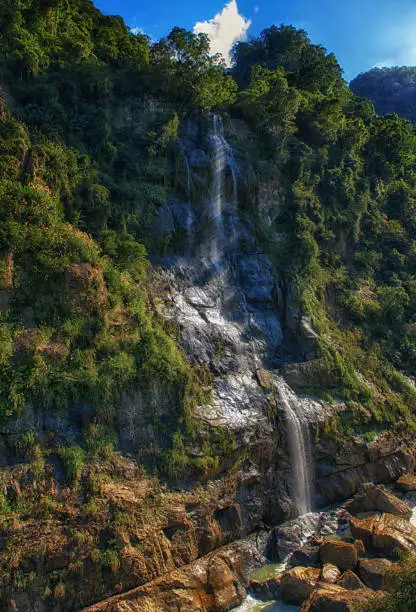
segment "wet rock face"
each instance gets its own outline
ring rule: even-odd
[[[155,237],[166,237],[181,232],[182,246],[175,255],[154,258],[154,276],[163,288],[164,304],[159,305],[161,315],[180,329],[181,343],[190,361],[207,367],[213,375],[212,388],[212,403],[196,409],[195,416],[210,426],[232,431],[238,443],[237,452],[246,453],[253,468],[259,475],[257,482],[247,486],[240,478],[237,493],[242,534],[254,528],[262,520],[274,524],[297,514],[292,497],[291,466],[281,403],[276,397],[276,372],[272,371],[284,361],[304,358],[317,343],[312,329],[295,303],[298,296],[295,284],[283,283],[274,265],[257,243],[252,223],[239,213],[236,189],[241,170],[236,154],[225,140],[219,123],[216,119],[210,133],[189,122],[181,135],[181,150],[187,161],[188,171],[182,179],[182,191],[188,193],[188,202],[181,203],[171,197],[161,211],[155,225]],[[262,368],[270,374],[269,385],[260,380],[257,373]]]

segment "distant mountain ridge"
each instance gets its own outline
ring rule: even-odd
[[[374,103],[377,113],[381,115],[385,115],[391,113],[396,113],[406,119],[416,122],[416,67],[404,67],[382,68],[375,68],[365,73],[358,75],[350,84],[350,88],[355,94],[369,99]]]

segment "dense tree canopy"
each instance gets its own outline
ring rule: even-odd
[[[416,170],[416,133],[412,124],[397,115],[377,116],[371,103],[354,95],[343,80],[340,68],[334,57],[323,48],[310,43],[305,32],[287,26],[273,27],[251,41],[236,44],[234,51],[235,64],[232,73],[240,88],[236,109],[256,130],[267,147],[258,154],[268,159],[267,178],[280,182],[284,196],[277,202],[274,226],[265,228],[264,238],[271,248],[282,271],[289,278],[296,274],[304,288],[304,302],[322,339],[322,351],[344,380],[343,394],[371,409],[376,420],[397,419],[397,413],[405,415],[416,408],[415,402],[405,390],[407,406],[390,394],[377,406],[373,404],[371,384],[385,380],[384,393],[392,383],[392,367],[412,375],[416,374],[414,324],[416,317],[414,298]],[[366,381],[355,376],[356,369],[365,372]],[[273,238],[274,232],[281,237],[277,243]],[[396,377],[394,385],[405,386]],[[361,339],[358,347],[352,338]],[[257,217],[260,227],[263,219]],[[250,211],[256,217],[256,209]]]
[[[355,94],[369,99],[373,102],[378,113],[384,115],[391,113],[395,113],[416,123],[416,67],[405,67],[383,68],[375,68],[358,76],[351,82],[350,87]]]
[[[204,113],[213,110],[245,121],[254,136],[242,146],[249,178],[240,185],[241,206],[253,219],[266,248],[276,260],[283,278],[298,278],[303,304],[320,336],[322,353],[343,381],[336,393],[368,407],[371,421],[394,420],[397,414],[407,417],[414,404],[401,373],[416,375],[415,224],[416,178],[415,173],[415,130],[410,123],[397,115],[377,116],[370,101],[356,97],[344,82],[338,61],[324,47],[312,44],[305,31],[282,25],[264,30],[259,37],[235,44],[233,69],[228,72],[219,56],[210,56],[208,37],[177,28],[159,42],[132,33],[119,17],[102,15],[88,0],[18,0],[6,0],[0,8],[1,36],[0,64],[1,81],[22,124],[5,111],[1,128],[2,146],[9,157],[0,160],[0,173],[4,180],[21,181],[20,160],[25,159],[25,181],[39,180],[59,200],[63,221],[92,236],[118,268],[140,276],[142,244],[155,249],[150,230],[159,207],[165,203],[168,194],[183,196],[178,178],[183,162],[177,141],[183,120],[192,116],[203,123]],[[280,198],[271,204],[273,223],[266,228],[257,207],[260,187],[267,181],[279,185]],[[381,387],[375,401],[374,380]],[[403,395],[389,392],[393,383]],[[364,379],[354,375],[357,370],[365,371]]]

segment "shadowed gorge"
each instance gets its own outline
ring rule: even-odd
[[[243,604],[248,591],[257,599],[242,605],[280,600],[301,610],[356,611],[368,603],[397,602],[401,584],[410,584],[416,550],[415,499],[416,357],[416,131],[411,122],[396,115],[379,116],[370,101],[356,96],[347,86],[336,58],[294,26],[269,27],[256,38],[235,44],[231,71],[209,53],[208,37],[177,28],[159,42],[131,31],[120,17],[102,15],[88,0],[5,0],[0,9],[0,608],[14,612],[137,610],[225,611]]]

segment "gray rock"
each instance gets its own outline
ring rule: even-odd
[[[206,153],[206,152],[200,149],[195,149],[191,151],[190,158],[190,164],[192,168],[203,169],[208,167],[212,164],[210,157]]]
[[[293,567],[296,566],[310,567],[314,567],[318,566],[319,560],[319,544],[306,544],[294,552],[290,556],[288,560],[289,565]]]
[[[194,223],[194,213],[191,205],[174,198],[170,198],[167,203],[160,208],[154,224],[153,233],[158,237],[162,237],[181,230],[184,231],[189,231]]]

